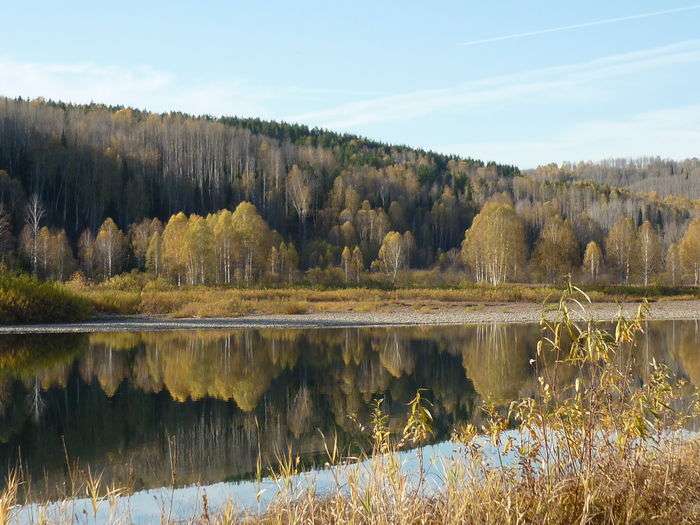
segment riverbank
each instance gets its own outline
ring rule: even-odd
[[[555,300],[562,292],[562,286],[511,283],[499,286],[489,286],[470,283],[454,288],[403,288],[387,289],[367,287],[322,289],[300,287],[278,288],[238,288],[197,286],[180,288],[154,281],[143,283],[124,278],[104,284],[81,286],[69,284],[68,288],[80,297],[89,302],[98,315],[135,315],[154,316],[163,315],[173,318],[236,318],[255,315],[315,314],[355,312],[360,313],[392,312],[397,310],[408,309],[424,313],[503,303],[528,303],[538,305]],[[652,301],[672,300],[677,301],[700,300],[700,289],[690,287],[586,286],[585,290],[590,300],[596,303],[613,303],[636,302],[646,298]]]
[[[400,306],[369,312],[338,311],[295,314],[259,314],[234,317],[194,318],[170,318],[163,316],[107,316],[84,322],[74,323],[19,325],[0,326],[0,334],[41,333],[76,333],[101,332],[228,329],[251,328],[338,328],[392,326],[449,325],[491,323],[535,323],[541,319],[542,305],[535,303],[499,303],[455,305],[437,305],[431,310],[417,310],[409,306]],[[700,300],[676,300],[672,301],[660,301],[650,304],[649,320],[691,320],[700,319]],[[624,315],[629,318],[636,313],[639,303],[628,302],[622,304],[607,302],[587,305],[587,315],[596,320],[611,321],[616,318],[621,308]]]

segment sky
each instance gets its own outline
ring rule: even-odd
[[[197,114],[251,116],[299,123],[363,135],[373,139],[532,168],[544,163],[653,155],[678,159],[700,156],[700,4],[682,0],[634,0],[567,2],[549,0],[437,1],[325,1],[267,2],[149,0],[112,2],[39,0],[1,6],[3,34],[0,46],[0,95],[125,105],[158,112],[176,110]]]

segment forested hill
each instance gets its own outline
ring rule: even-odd
[[[641,193],[655,193],[663,197],[674,195],[696,200],[700,198],[700,159],[696,158],[677,161],[655,157],[634,159],[613,159],[597,162],[566,163],[560,166],[550,165],[537,169],[539,173],[546,172],[551,176],[555,171],[558,175],[569,176],[584,180],[590,180],[603,185],[625,188],[629,190]]]
[[[354,136],[253,119],[191,117],[183,114],[160,115],[123,108],[4,99],[0,99],[0,168],[8,173],[0,185],[0,198],[12,215],[16,232],[24,222],[24,202],[29,194],[37,193],[47,210],[46,222],[51,226],[64,228],[70,238],[75,239],[85,227],[95,231],[106,217],[112,217],[122,229],[146,216],[166,220],[176,212],[205,214],[223,208],[233,209],[241,201],[251,201],[273,229],[298,243],[304,240],[327,240],[331,229],[341,223],[340,212],[365,214],[370,222],[379,213],[378,230],[413,229],[429,261],[436,250],[457,246],[473,214],[473,201],[468,180],[477,175],[496,180],[518,174],[516,168],[377,143]],[[447,208],[448,220],[433,213],[442,203]]]
[[[456,253],[473,219],[490,199],[510,203],[524,226],[526,256],[533,251],[547,219],[556,216],[566,220],[573,230],[580,257],[591,240],[601,245],[614,224],[622,217],[632,217],[638,225],[649,220],[666,247],[680,239],[692,216],[694,204],[689,198],[666,197],[660,187],[670,187],[665,178],[641,176],[664,161],[641,162],[634,168],[599,165],[547,166],[524,174],[514,167],[385,144],[350,135],[257,119],[194,117],[178,113],[158,114],[101,105],[73,105],[36,100],[28,101],[0,98],[0,243],[6,252],[24,242],[25,268],[28,256],[37,272],[38,230],[20,235],[27,226],[27,204],[35,195],[43,213],[36,225],[48,226],[55,242],[63,234],[74,253],[89,253],[79,246],[78,237],[89,238],[110,217],[134,244],[142,220],[156,218],[164,223],[176,213],[205,215],[224,209],[233,210],[243,201],[251,202],[269,226],[301,254],[300,268],[338,266],[344,248],[357,248],[366,269],[376,258],[388,232],[410,233],[410,256],[405,264],[423,269],[439,261],[457,261]],[[697,191],[697,161],[671,163],[664,176],[678,179],[678,193],[687,196]],[[144,267],[135,244],[120,268]],[[652,184],[657,195],[643,195]],[[617,184],[633,186],[634,190],[618,188]]]

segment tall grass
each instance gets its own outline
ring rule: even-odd
[[[575,324],[574,319],[586,318],[587,295],[571,286],[541,321],[542,335],[537,347],[538,387],[534,394],[504,406],[483,405],[480,424],[456,425],[451,436],[463,454],[456,460],[444,460],[436,489],[431,491],[425,468],[410,472],[402,468],[402,451],[419,447],[433,437],[431,406],[421,390],[408,405],[406,421],[397,432],[377,400],[370,423],[361,429],[370,444],[360,453],[340,452],[337,439],[326,439],[327,468],[335,481],[328,492],[318,493],[314,485],[298,486],[301,460],[290,453],[278,455],[273,476],[279,490],[270,505],[258,513],[238,511],[233,500],[217,510],[210,508],[205,495],[199,513],[184,522],[199,523],[357,523],[361,524],[524,523],[570,524],[575,523],[699,523],[700,515],[700,441],[686,430],[700,413],[697,393],[667,368],[651,361],[645,380],[638,384],[631,371],[643,353],[636,351],[636,338],[645,328],[646,303],[641,305],[634,319],[619,318],[613,332],[594,320]],[[91,502],[92,515],[81,515],[78,522],[96,522],[99,505],[106,506],[114,522],[128,521],[128,511],[118,509],[119,488],[105,487],[98,478],[88,472],[76,490]],[[13,476],[0,496],[0,523],[17,515],[15,509],[19,479]],[[161,523],[174,523],[176,518],[164,507]],[[415,449],[420,466],[424,463],[420,447]],[[66,522],[75,522],[74,515],[66,513]],[[262,460],[257,475],[262,476]]]
[[[390,289],[357,287],[329,289],[308,287],[270,288],[238,288],[207,286],[198,286],[177,288],[162,281],[149,281],[129,274],[125,277],[120,276],[100,285],[82,285],[71,288],[91,303],[97,312],[112,314],[168,315],[174,317],[232,317],[253,314],[282,314],[316,312],[362,312],[408,308],[418,311],[436,310],[447,307],[468,307],[488,303],[541,302],[556,300],[559,288],[547,285],[509,284],[500,286],[479,285],[464,282],[458,287],[448,288],[410,287]],[[588,290],[588,296],[595,302],[640,301],[648,291],[655,298],[698,299],[697,290],[630,287],[611,287]]]
[[[60,284],[52,282],[43,282],[26,275],[17,275],[6,272],[0,272],[0,324],[56,322],[78,321],[88,318],[92,313],[92,307],[89,301],[77,295]]]

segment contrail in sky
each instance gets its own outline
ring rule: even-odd
[[[645,13],[621,17],[605,19],[559,27],[499,36],[469,41],[459,43],[460,46],[471,46],[522,38],[552,33],[572,30],[595,26],[611,24],[626,21],[648,18],[663,15],[689,11],[700,9],[700,4],[690,6]]]

